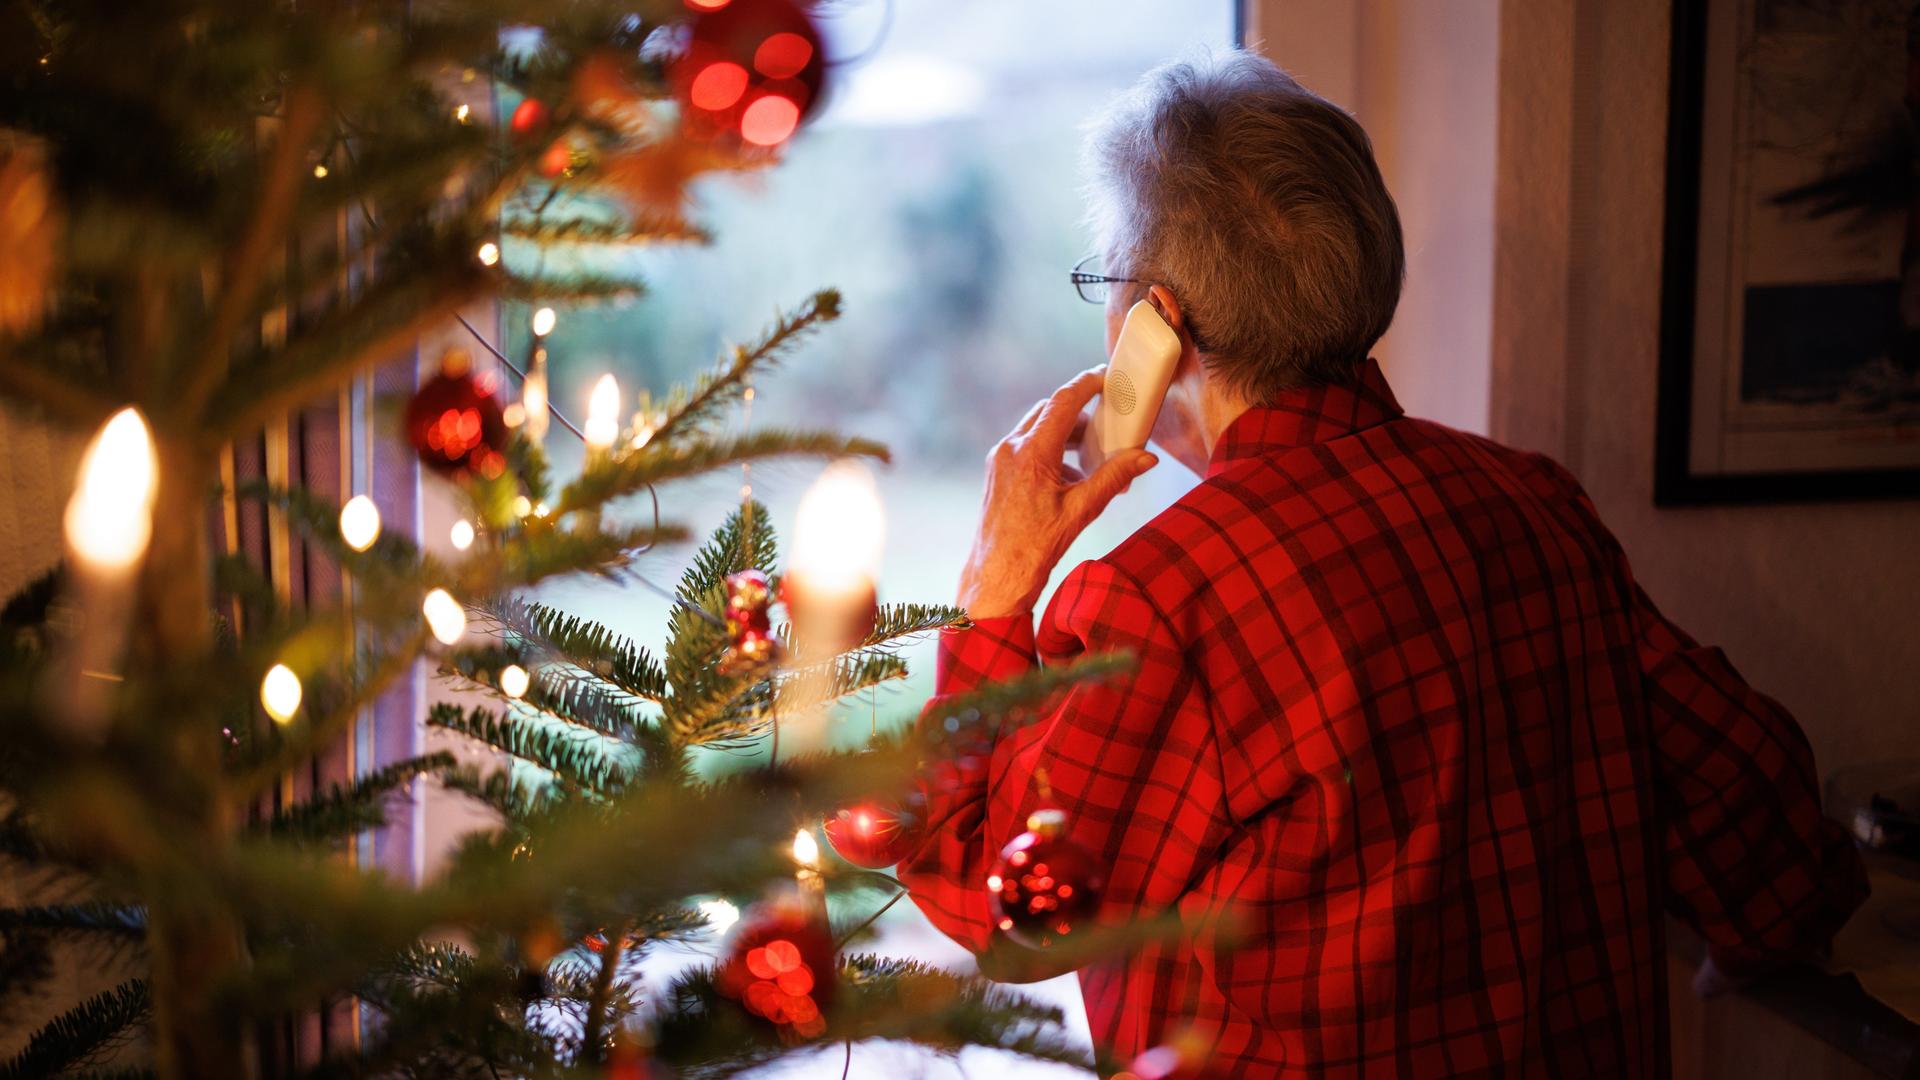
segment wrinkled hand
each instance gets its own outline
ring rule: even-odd
[[[977,619],[1031,612],[1045,586],[1048,576],[1072,542],[1133,480],[1157,464],[1157,457],[1143,450],[1116,453],[1088,478],[1063,461],[1084,407],[1101,391],[1105,368],[1086,370],[1046,399],[1035,404],[1012,432],[995,446],[987,460],[987,481],[980,525],[961,580],[958,603]]]

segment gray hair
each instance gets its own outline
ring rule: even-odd
[[[1086,158],[1092,224],[1107,256],[1108,274],[1165,283],[1178,299],[1209,368],[1253,402],[1289,388],[1349,381],[1392,320],[1404,274],[1404,251],[1397,212],[1374,159],[1368,135],[1348,113],[1311,92],[1266,59],[1238,49],[1165,64],[1147,74],[1090,126]]]

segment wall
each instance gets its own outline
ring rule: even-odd
[[[1655,510],[1651,498],[1663,207],[1669,12],[1667,0],[1528,0],[1504,5],[1500,19],[1500,121],[1494,286],[1491,430],[1496,438],[1552,453],[1577,473],[1623,542],[1643,583],[1668,615],[1704,641],[1722,645],[1747,677],[1797,713],[1813,742],[1823,774],[1851,762],[1914,754],[1920,726],[1920,635],[1911,618],[1920,593],[1920,501]]]
[[[1247,38],[1308,87],[1352,111],[1372,136],[1379,164],[1400,210],[1408,259],[1406,287],[1392,329],[1376,351],[1399,397],[1410,412],[1478,432],[1487,431],[1492,282],[1499,0],[1255,0],[1249,10]]]

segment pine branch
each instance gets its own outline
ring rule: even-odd
[[[888,450],[877,442],[831,432],[760,429],[746,435],[685,440],[664,440],[656,436],[640,448],[620,451],[588,464],[578,477],[561,491],[553,507],[556,515],[598,508],[616,499],[638,493],[650,486],[704,474],[725,466],[782,456],[869,457],[884,461],[891,460]]]
[[[527,786],[517,783],[509,770],[495,770],[484,774],[470,766],[457,766],[441,771],[438,775],[443,786],[482,803],[495,811],[515,834],[524,836],[527,823],[548,812],[558,795],[529,790]]]
[[[670,442],[689,432],[701,429],[714,418],[718,411],[743,391],[750,376],[778,359],[783,352],[819,325],[839,318],[841,297],[837,290],[827,289],[816,293],[799,307],[780,316],[772,330],[751,347],[736,347],[730,361],[699,381],[684,401],[670,406],[666,415],[656,427],[653,442]]]
[[[778,538],[765,504],[751,500],[731,512],[723,523],[696,552],[678,585],[677,596],[682,603],[699,604],[721,589],[727,576],[753,567],[771,575],[778,560]],[[679,636],[670,630],[669,639]]]
[[[134,1035],[132,1029],[145,1022],[152,1011],[145,979],[134,979],[88,1000],[52,1020],[36,1032],[17,1056],[0,1066],[0,1080],[9,1080],[42,1077],[98,1062]]]
[[[505,299],[527,303],[540,302],[552,305],[581,305],[638,299],[646,294],[645,284],[635,278],[589,273],[576,273],[533,278],[511,275],[500,283],[500,295]]]
[[[483,610],[502,627],[553,657],[607,682],[632,697],[658,702],[668,694],[665,669],[647,650],[602,625],[538,603],[526,603],[510,596],[484,605]]]
[[[1039,705],[1052,695],[1080,685],[1112,679],[1133,670],[1137,663],[1132,656],[1120,652],[1081,657],[1069,663],[1039,668],[1016,677],[985,684],[974,691],[937,698],[929,706],[926,719],[951,722],[951,729],[941,723],[926,723],[921,727],[936,741],[974,738],[985,728],[990,732],[1031,717]]]
[[[307,800],[282,808],[260,826],[269,836],[296,844],[331,844],[386,823],[385,804],[416,776],[453,766],[455,759],[451,753],[438,752],[398,761],[354,780],[348,785],[335,784]]]
[[[555,223],[526,218],[508,218],[501,226],[502,235],[548,247],[563,245],[612,245],[632,247],[658,243],[709,243],[713,237],[706,230],[692,225],[677,213],[655,217],[641,217],[629,222],[596,221],[577,218]]]
[[[616,758],[618,743],[572,727],[539,724],[522,715],[496,713],[484,708],[465,709],[450,703],[439,703],[430,708],[426,723],[471,738],[555,774],[562,782],[603,797],[617,792],[629,782],[633,769]]]
[[[860,644],[859,648],[871,648],[892,643],[921,634],[948,629],[961,630],[971,626],[972,622],[963,609],[948,605],[908,604],[881,605],[876,615],[874,627]]]
[[[0,909],[0,934],[23,930],[68,934],[103,934],[138,941],[143,939],[146,929],[146,911],[139,905],[92,901],[72,904],[40,905]]]

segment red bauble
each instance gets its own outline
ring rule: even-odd
[[[409,439],[425,465],[444,474],[459,476],[477,474],[490,479],[499,476],[507,466],[503,451],[509,439],[500,403],[495,394],[497,379],[491,374],[473,375],[467,353],[450,349],[443,359],[441,372],[421,386],[409,403],[404,417]]]
[[[704,137],[736,139],[753,146],[770,147],[784,143],[820,103],[825,68],[821,38],[805,8],[794,0],[700,0],[690,21],[687,49],[671,66],[670,76],[685,114],[688,130]]]
[[[783,1034],[809,1040],[826,1032],[825,1011],[832,1003],[837,985],[837,952],[821,912],[799,900],[771,902],[752,910],[733,932],[728,957],[715,973],[715,987],[755,1016],[777,1027]]]
[[[825,819],[823,827],[828,842],[843,859],[857,866],[877,870],[894,867],[910,853],[920,839],[920,827],[925,819],[925,798],[916,792],[900,799],[873,798],[856,801],[833,812]]]
[[[1038,810],[1028,817],[1028,830],[1006,845],[987,881],[991,909],[998,929],[1013,941],[1031,948],[1043,949],[1088,927],[1104,884],[1104,873],[1098,861],[1086,850],[1065,837],[1067,818],[1063,810]]]
[[[529,139],[541,133],[546,128],[550,115],[548,107],[538,99],[529,97],[522,100],[512,113],[509,123],[510,131],[516,138]]]
[[[572,149],[565,140],[555,140],[542,155],[535,167],[541,176],[551,179],[560,177],[572,167]]]

